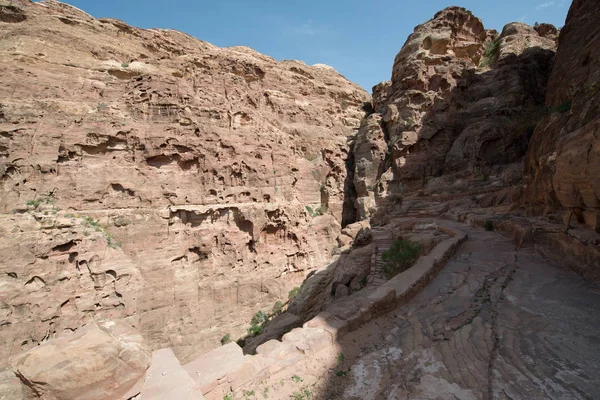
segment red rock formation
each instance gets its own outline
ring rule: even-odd
[[[440,12],[431,20],[417,27],[397,56],[394,65],[391,82],[385,82],[374,87],[373,102],[375,111],[383,117],[382,125],[388,149],[387,154],[379,157],[382,167],[371,173],[371,179],[376,180],[374,199],[384,200],[392,193],[405,197],[447,193],[479,193],[483,191],[504,192],[496,202],[510,204],[512,187],[521,181],[520,163],[526,151],[529,138],[534,127],[544,114],[545,89],[553,61],[555,44],[553,40],[539,35],[533,28],[521,23],[508,24],[499,36],[495,31],[485,30],[480,20],[463,8],[451,7]],[[361,171],[355,170],[356,177]]]
[[[600,233],[600,127],[600,50],[598,46],[600,27],[597,22],[600,14],[597,1],[575,0],[571,6],[565,27],[560,31],[559,48],[556,58],[556,64],[549,81],[546,102],[551,114],[538,125],[531,140],[526,162],[526,204],[532,213],[539,214],[565,209],[564,220],[568,223],[583,223]]]
[[[0,263],[1,309],[0,368],[10,355],[71,331],[98,317],[124,320],[138,328],[151,348],[172,347],[182,362],[218,345],[227,332],[234,338],[244,333],[253,314],[260,309],[269,309],[313,269],[328,262],[346,212],[352,220],[353,204],[345,202],[347,142],[363,115],[362,105],[370,96],[330,67],[276,60],[244,47],[222,49],[177,31],[161,29],[142,30],[113,19],[98,20],[73,7],[53,1],[36,3],[23,0],[0,3],[0,65],[3,83],[0,88]]]

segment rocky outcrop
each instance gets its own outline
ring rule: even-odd
[[[564,220],[567,225],[580,223],[600,232],[600,138],[598,134],[600,130],[600,50],[597,45],[600,28],[596,22],[600,15],[597,5],[594,1],[575,0],[571,6],[565,27],[560,31],[559,48],[556,58],[556,64],[549,81],[546,103],[551,112],[536,128],[527,154],[526,171],[527,186],[525,203],[530,213],[539,214],[564,210]]]
[[[2,85],[0,89],[0,316],[0,369],[11,355],[76,330],[98,317],[124,320],[139,329],[151,349],[171,347],[183,363],[220,344],[220,338],[229,332],[234,339],[245,332],[252,315],[261,309],[270,309],[315,268],[329,261],[343,222],[353,222],[354,206],[346,197],[348,137],[357,130],[369,95],[328,66],[309,66],[299,61],[278,61],[244,47],[220,48],[173,30],[158,29],[142,30],[113,19],[98,20],[69,5],[53,1],[33,2],[23,0],[0,3]]]
[[[508,24],[499,35],[494,31],[486,30],[480,20],[463,8],[451,7],[440,12],[431,20],[417,27],[395,59],[391,82],[384,82],[374,87],[373,100],[374,116],[370,117],[373,122],[379,120],[388,147],[385,155],[378,154],[379,169],[371,174],[371,179],[376,181],[374,199],[379,206],[389,203],[390,193],[392,198],[446,194],[462,194],[506,191],[493,202],[509,204],[518,193],[511,193],[514,186],[520,183],[522,175],[520,163],[526,152],[529,139],[536,125],[543,116],[546,85],[553,65],[555,42],[545,30],[542,36],[533,28],[521,23]],[[354,176],[360,176],[356,168]]]
[[[35,396],[50,400],[84,399],[119,399],[132,397],[138,393],[146,371],[150,365],[151,355],[144,346],[142,338],[137,331],[121,322],[105,321],[97,323],[93,323],[68,336],[48,341],[36,348],[17,356],[13,362],[13,370],[31,390]]]

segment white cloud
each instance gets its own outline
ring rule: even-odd
[[[555,4],[555,1],[551,1],[543,3],[542,3],[537,6],[536,9],[539,10],[552,6]]]

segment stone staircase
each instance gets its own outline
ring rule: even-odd
[[[371,256],[371,271],[367,279],[367,284],[374,286],[382,286],[387,280],[383,272],[384,261],[382,259],[382,253],[390,248],[393,244],[394,240],[390,231],[382,228],[373,228],[372,231],[373,239],[372,243],[374,243],[376,247]]]
[[[284,370],[291,371],[298,362],[336,344],[342,336],[356,329],[390,307],[411,297],[425,286],[443,267],[446,261],[467,237],[465,233],[450,225],[437,227],[451,236],[438,244],[426,255],[420,257],[413,267],[386,281],[382,274],[383,262],[380,255],[394,243],[391,231],[383,228],[372,228],[373,240],[378,249],[372,253],[371,262],[370,287],[354,293],[343,302],[335,302],[299,328],[292,329],[279,340],[270,340],[257,347],[255,355],[244,355],[242,349],[235,343],[230,343],[213,350],[182,366],[169,348],[153,352],[152,364],[146,376],[139,400],[152,400],[175,399],[189,400],[196,399],[221,400],[235,395],[240,399],[243,392],[245,397],[252,385]]]

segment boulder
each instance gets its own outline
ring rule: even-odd
[[[71,335],[51,340],[16,357],[12,363],[13,370],[21,379],[37,396],[49,400],[109,400],[130,397],[138,393],[145,373],[151,363],[151,354],[144,346],[142,337],[136,330],[122,322],[103,321],[87,325]]]

